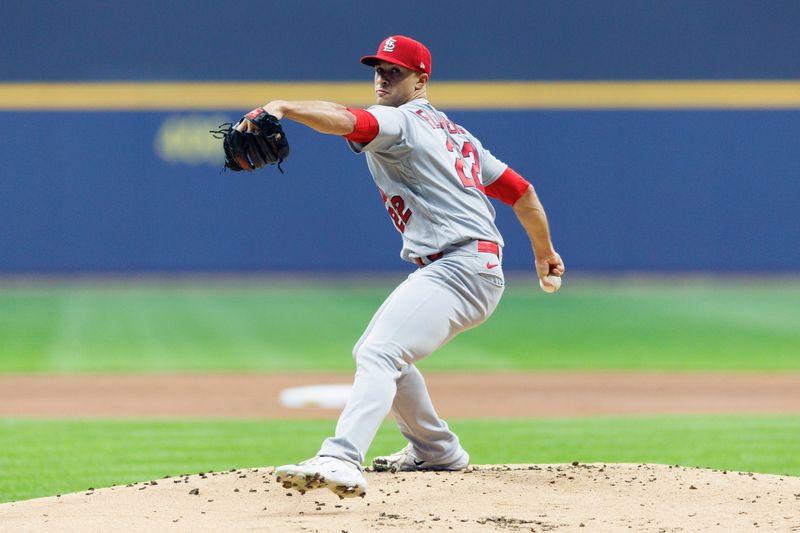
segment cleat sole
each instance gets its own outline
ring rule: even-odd
[[[303,495],[309,490],[313,490],[323,488],[327,488],[336,494],[341,499],[358,496],[364,498],[367,492],[361,487],[338,484],[329,481],[324,477],[318,474],[308,475],[301,473],[286,473],[288,474],[276,476],[276,481],[281,484],[284,489],[293,489]]]

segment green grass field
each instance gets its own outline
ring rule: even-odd
[[[353,370],[350,350],[374,312],[398,279],[365,283],[309,281],[200,283],[122,282],[0,285],[0,372],[73,373],[96,372],[204,372]],[[760,284],[725,281],[704,282],[680,280],[607,282],[568,280],[558,296],[544,295],[529,278],[512,279],[500,307],[485,325],[463,334],[420,365],[427,370],[573,369],[577,370],[800,371],[800,280]],[[334,427],[331,421],[77,421],[0,419],[0,502],[187,473],[280,464],[309,457]],[[800,475],[800,416],[684,416],[547,420],[452,420],[476,463],[521,462],[652,462]],[[399,433],[389,424],[379,432],[371,453],[387,454],[403,444]]]
[[[346,282],[194,284],[162,285],[145,283],[40,287],[16,286],[0,287],[0,372],[101,372],[335,370],[351,371],[350,350],[370,318],[397,280],[360,284]],[[534,288],[530,279],[512,280],[498,310],[485,325],[461,335],[419,366],[429,369],[541,369],[800,370],[800,281],[756,285],[731,282],[697,283],[674,281],[617,283],[567,282],[559,295],[549,296]]]
[[[0,420],[0,502],[17,500],[182,474],[275,465],[302,460],[314,454],[322,440],[333,431],[334,422],[269,420],[259,421],[64,421]],[[800,476],[800,416],[688,416],[660,417],[516,420],[461,420],[451,423],[476,464],[496,463],[647,462]],[[405,444],[393,424],[384,424],[370,451],[371,455],[390,453]]]

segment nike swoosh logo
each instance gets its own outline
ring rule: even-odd
[[[417,467],[421,466],[426,462],[424,461],[419,461],[415,459],[414,458],[413,462]]]
[[[492,269],[498,266],[500,264],[491,264],[487,262],[486,265],[486,266],[488,269]]]

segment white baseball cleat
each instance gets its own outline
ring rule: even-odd
[[[276,480],[285,488],[294,488],[304,495],[307,490],[327,488],[337,494],[340,498],[359,496],[363,498],[366,494],[367,484],[359,467],[349,462],[331,457],[324,457],[316,456],[301,463],[281,466],[275,469]]]
[[[462,448],[456,459],[445,463],[419,460],[414,453],[413,446],[410,444],[401,450],[389,456],[375,457],[372,464],[373,468],[376,472],[401,472],[424,471],[455,471],[462,470],[469,465],[469,454]]]

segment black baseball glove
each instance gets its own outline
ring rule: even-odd
[[[262,108],[256,108],[241,119],[235,124],[228,123],[220,125],[220,130],[211,131],[214,136],[223,140],[223,145],[225,153],[225,168],[238,172],[244,170],[249,171],[277,163],[279,170],[283,172],[279,164],[289,156],[289,145],[279,120]],[[249,121],[257,128],[255,132],[240,132],[235,128],[244,121]]]

